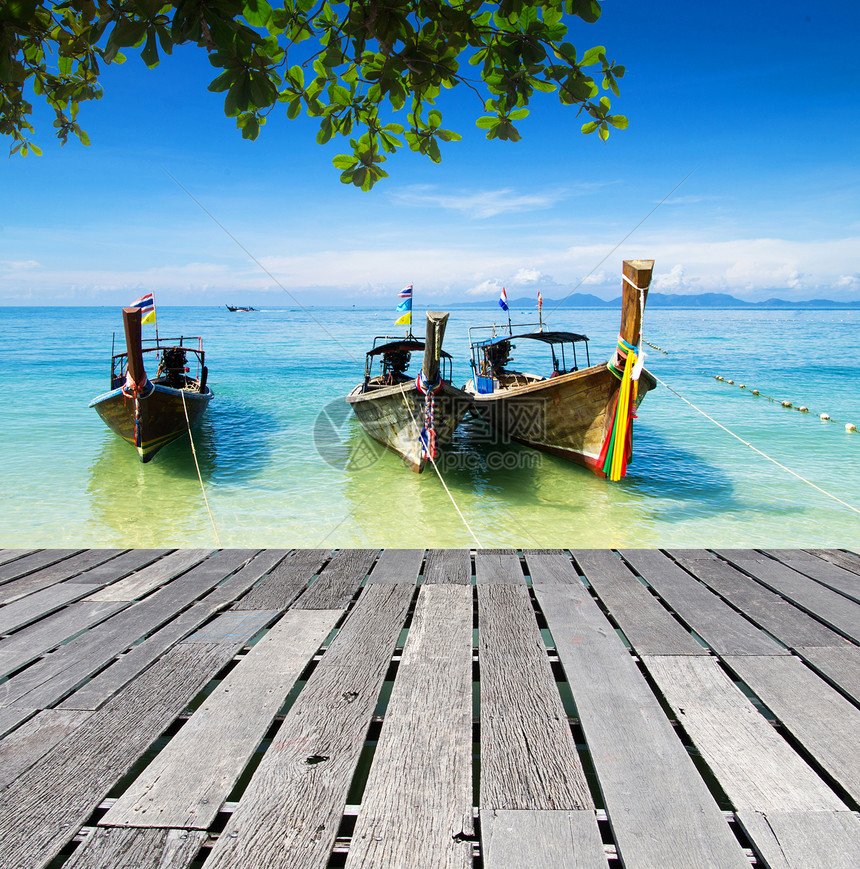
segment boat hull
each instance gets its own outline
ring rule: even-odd
[[[472,410],[498,432],[502,441],[511,440],[585,466],[602,478],[606,476],[599,461],[602,446],[610,428],[620,389],[620,382],[604,364],[498,392],[484,395],[475,393],[472,382],[464,387],[472,403]],[[657,385],[651,373],[643,370],[638,383],[636,407],[648,391]]]
[[[199,422],[214,394],[207,386],[202,393],[155,384],[152,392],[146,397],[137,399],[140,417],[139,432],[139,443],[136,442],[135,406],[136,400],[118,388],[95,398],[91,403],[107,426],[136,449],[142,462],[149,462],[165,446],[180,437]]]
[[[363,392],[361,386],[357,386],[346,397],[365,432],[372,438],[397,454],[416,472],[421,473],[426,461],[422,456],[420,437],[424,424],[425,397],[416,387],[413,379],[403,383]],[[443,446],[450,442],[454,432],[469,409],[469,397],[462,391],[444,381],[442,387],[435,397],[434,426],[437,446]]]

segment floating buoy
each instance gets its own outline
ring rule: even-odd
[[[748,388],[744,383],[738,383],[738,388],[748,390],[753,396],[760,396],[773,403],[780,405],[784,408],[788,409],[792,409],[802,413],[812,413],[807,405],[794,405],[791,401],[785,400],[781,401],[777,398],[762,393],[757,389]],[[731,385],[735,385],[735,381],[731,379],[727,379],[720,375],[712,375],[717,380]],[[829,422],[833,421],[829,413],[819,413],[818,416],[821,421]],[[846,431],[852,433],[857,431],[857,426],[851,422],[844,425]],[[708,372],[702,372],[704,375]]]

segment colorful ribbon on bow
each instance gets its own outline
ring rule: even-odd
[[[644,357],[635,346],[631,345],[619,335],[617,352],[614,359],[607,363],[607,367],[621,381],[612,424],[604,441],[598,461],[599,466],[611,481],[618,481],[626,474],[627,460],[632,442],[632,422],[635,417],[638,378],[644,362]],[[619,368],[623,360],[623,369]]]

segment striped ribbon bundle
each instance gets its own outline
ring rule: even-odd
[[[422,459],[435,459],[437,455],[435,424],[435,395],[442,389],[442,379],[440,375],[432,384],[428,382],[422,370],[416,379],[415,384],[418,391],[425,396],[424,413],[424,427],[420,435],[420,440],[422,448]]]
[[[598,462],[607,477],[612,481],[619,481],[626,473],[628,456],[632,442],[632,422],[635,416],[638,374],[641,368],[638,349],[619,336],[617,353],[614,359],[607,363],[607,367],[621,381],[612,426],[608,432],[603,444]],[[619,367],[623,361],[623,370]]]

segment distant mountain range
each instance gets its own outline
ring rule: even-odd
[[[746,309],[799,308],[817,308],[860,309],[860,299],[842,302],[832,300],[818,299],[802,301],[791,301],[775,298],[760,302],[748,302],[723,293],[707,293],[695,295],[665,294],[651,291],[648,296],[647,307],[678,308],[742,308]],[[554,308],[587,308],[602,307],[619,308],[621,304],[621,296],[609,301],[591,294],[575,293],[561,300],[545,298],[543,302],[544,310],[550,310]],[[535,297],[521,297],[509,301],[509,309],[535,309],[537,304]],[[486,306],[490,300],[471,302],[446,303],[446,307],[451,308]]]

